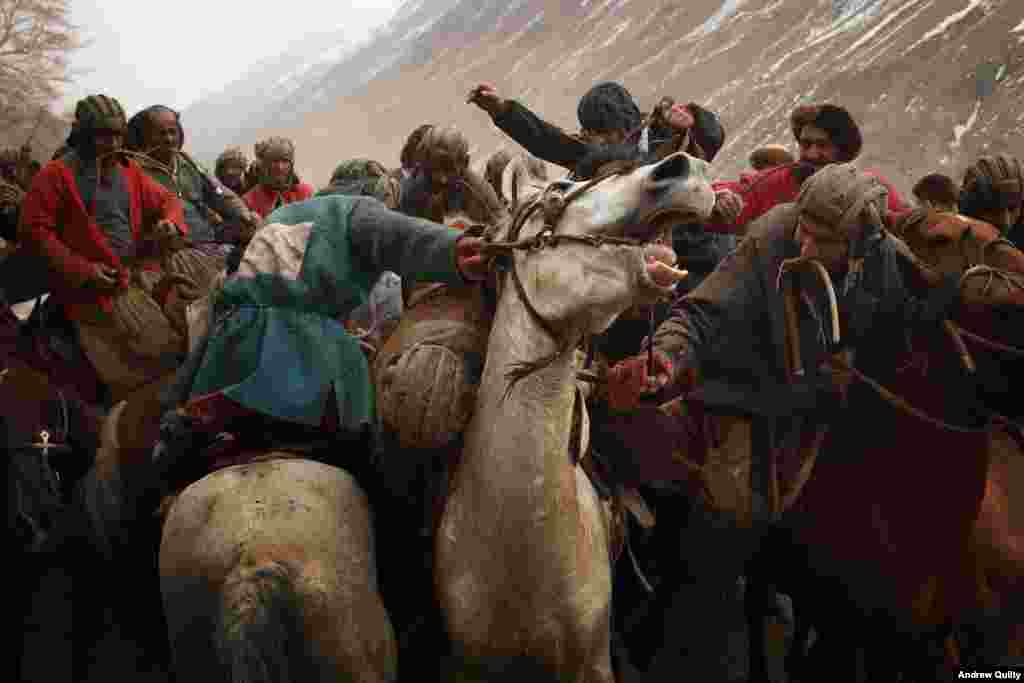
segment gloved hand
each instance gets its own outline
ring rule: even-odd
[[[469,94],[467,98],[467,103],[472,103],[476,105],[493,116],[497,115],[503,111],[506,107],[504,99],[501,98],[494,86],[486,83],[482,83],[475,87]]]
[[[486,279],[488,272],[488,266],[483,254],[484,243],[482,239],[463,234],[456,241],[455,245],[457,266],[460,273],[467,281],[476,282]]]
[[[91,263],[92,271],[84,284],[87,287],[103,291],[113,291],[117,289],[121,286],[121,278],[120,271],[116,268],[100,262]]]
[[[614,410],[631,410],[637,406],[642,395],[655,393],[666,386],[673,378],[673,368],[670,359],[662,353],[655,351],[653,355],[654,367],[649,373],[649,355],[644,353],[621,361],[608,370],[606,393],[609,406]]]
[[[722,190],[715,193],[715,203],[712,213],[712,221],[720,223],[731,224],[737,220],[742,212],[744,207],[744,201],[740,195],[730,190]]]

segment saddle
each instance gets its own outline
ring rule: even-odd
[[[13,324],[5,319],[3,323],[3,347],[24,363],[53,379],[56,384],[67,386],[84,401],[105,410],[109,407],[110,399],[109,391],[82,350],[73,327],[63,314],[59,306],[47,300],[36,304],[27,321],[23,322],[15,318]]]

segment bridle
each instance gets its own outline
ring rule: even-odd
[[[953,424],[930,415],[910,404],[907,400],[856,368],[850,358],[832,354],[825,360],[833,369],[844,372],[873,389],[880,397],[896,409],[944,431],[959,433],[989,433],[1001,430],[1008,432],[1016,441],[1024,443],[1024,430],[1009,418],[991,411],[982,427],[971,427]],[[796,258],[784,261],[780,268],[778,286],[783,295],[786,334],[789,339],[787,359],[791,376],[803,375],[803,369],[799,345],[799,332],[796,321],[796,298],[789,274],[808,267],[821,281],[829,296],[832,319],[833,343],[839,343],[838,309],[833,285],[827,271],[818,260],[807,258]],[[999,343],[964,329],[947,319],[943,324],[944,329],[951,338],[967,371],[973,374],[975,366],[961,337],[966,337],[992,350],[1024,356],[1024,349]],[[970,278],[980,276],[988,278],[982,293],[987,293],[997,279],[1017,288],[1024,286],[1010,274],[983,264],[968,268],[961,276],[959,284],[961,293]],[[1013,244],[1005,240],[996,240],[982,247],[982,261],[987,247],[1004,242],[1015,248]]]
[[[492,267],[509,275],[519,299],[530,316],[557,344],[557,351],[536,361],[517,364],[507,374],[509,384],[505,393],[506,397],[517,381],[533,372],[549,365],[566,352],[572,344],[555,330],[552,324],[533,305],[521,280],[514,258],[510,258],[515,251],[524,251],[527,255],[567,244],[580,244],[595,248],[610,245],[643,248],[660,240],[657,235],[645,240],[607,235],[578,235],[558,234],[557,228],[567,206],[572,202],[605,180],[615,176],[629,174],[641,166],[636,162],[623,161],[608,163],[593,177],[564,194],[558,190],[559,180],[549,184],[538,197],[516,209],[510,220],[506,241],[486,240],[483,249],[484,254],[492,257]],[[527,221],[538,211],[542,213],[544,221],[542,229],[533,237],[519,237]],[[657,209],[642,217],[639,223],[651,224],[669,215],[686,213],[678,209]]]

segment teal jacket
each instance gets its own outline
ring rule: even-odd
[[[366,197],[328,196],[288,205],[273,212],[247,248],[238,271],[225,284],[215,306],[215,320],[189,394],[194,399],[219,392],[250,409],[283,420],[317,426],[321,422],[331,387],[336,393],[339,423],[350,431],[375,422],[374,396],[368,363],[355,338],[342,325],[352,309],[364,303],[382,271],[391,270],[410,280],[465,284],[456,266],[454,245],[461,232],[389,210],[377,200]]]

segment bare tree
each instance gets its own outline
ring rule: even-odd
[[[82,45],[75,26],[69,20],[69,2],[65,0],[0,0],[0,125],[12,125],[36,118],[41,109],[49,106],[60,94],[62,85],[68,81],[68,55]]]

